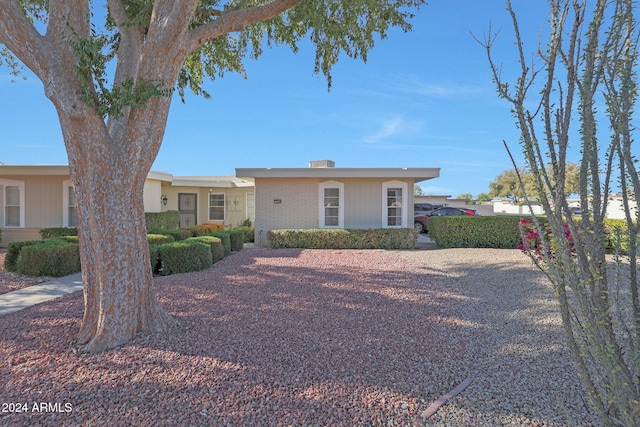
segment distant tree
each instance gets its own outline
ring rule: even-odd
[[[473,195],[470,193],[464,193],[459,195],[455,198],[460,199],[473,200]]]
[[[414,196],[424,196],[422,188],[417,184],[414,184]]]
[[[502,70],[492,59],[493,33],[483,41],[499,96],[508,101],[520,132],[519,141],[534,182],[532,194],[544,209],[545,226],[533,216],[536,240],[529,252],[533,260],[547,276],[554,287],[568,347],[574,361],[577,373],[599,418],[597,424],[604,426],[640,426],[640,291],[638,276],[638,219],[633,200],[640,200],[640,177],[634,144],[638,141],[637,119],[639,51],[638,3],[634,0],[550,0],[550,33],[545,47],[540,42],[534,61],[525,50],[517,19],[509,1],[507,6],[513,20],[518,72],[509,82],[503,77]],[[609,197],[615,185],[620,188],[626,226],[609,231],[605,222]],[[579,194],[581,211],[579,221],[570,214],[567,194]],[[580,159],[575,179],[573,167],[567,161],[570,145],[580,147]],[[615,256],[610,259],[605,249],[614,245]]]
[[[479,203],[491,201],[492,199],[492,197],[488,194],[490,193],[479,193],[477,197],[477,200]]]
[[[517,174],[515,169],[511,169],[501,172],[489,185],[489,195],[492,197],[507,198],[512,200],[517,203],[523,198],[524,192],[519,183]],[[527,182],[526,173],[523,173],[525,182]]]
[[[526,195],[530,199],[536,199],[538,193],[535,187],[537,182],[532,172],[528,169],[519,170],[520,178],[524,184],[524,190],[521,186],[515,169],[510,169],[502,172],[489,186],[490,190],[489,195],[492,197],[500,197],[512,199],[516,203],[521,201]],[[563,191],[566,196],[579,193],[579,178],[580,168],[577,163],[567,163],[564,178],[564,182]],[[549,181],[542,181],[542,185],[548,186],[552,190],[558,187],[554,177],[551,175]],[[551,169],[552,165],[545,165],[547,170]]]
[[[245,73],[243,63],[247,56],[256,60],[263,52],[264,46],[289,45],[295,53],[300,41],[308,37],[315,48],[315,72],[322,72],[331,85],[331,67],[344,55],[365,60],[377,37],[385,38],[391,26],[409,31],[413,8],[423,5],[423,0],[106,0],[106,4],[90,1],[0,0],[0,58],[6,66],[16,65],[18,60],[32,71],[43,84],[45,94],[54,105],[60,122],[76,198],[84,290],[85,311],[76,344],[81,351],[96,352],[125,343],[141,332],[163,332],[176,322],[159,305],[153,291],[148,244],[146,236],[143,197],[144,182],[161,146],[174,89],[183,97],[185,89],[207,96],[202,86],[206,78],[220,77],[227,72]]]

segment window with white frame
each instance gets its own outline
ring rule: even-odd
[[[382,196],[383,201],[382,212],[382,228],[396,228],[407,227],[407,222],[406,218],[407,214],[406,206],[407,196],[407,183],[400,181],[391,181],[383,183]]]
[[[344,228],[344,184],[340,182],[332,181],[321,182],[319,188],[319,228]]]
[[[68,189],[68,196],[69,200],[67,208],[68,214],[68,227],[77,227],[78,223],[76,207],[76,202],[74,189],[71,185]]]
[[[62,203],[63,211],[62,213],[63,217],[63,227],[77,227],[78,225],[76,202],[75,193],[71,180],[65,180],[62,185],[62,189],[63,199]]]
[[[209,221],[225,221],[225,194],[221,193],[209,193]]]
[[[4,218],[0,225],[6,227],[25,227],[25,213],[24,209],[25,201],[25,191],[24,182],[20,181],[1,179],[0,182],[0,202]]]
[[[5,226],[10,227],[20,227],[21,208],[20,199],[20,186],[5,186]]]

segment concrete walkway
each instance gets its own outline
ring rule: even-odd
[[[6,314],[20,310],[32,305],[47,301],[72,292],[78,291],[83,289],[81,273],[77,273],[72,275],[63,277],[36,285],[0,295],[0,315]]]

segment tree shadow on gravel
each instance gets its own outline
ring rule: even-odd
[[[43,425],[89,422],[141,424],[140,414],[144,414],[144,422],[189,425],[424,425],[421,414],[430,403],[470,376],[475,382],[452,404],[480,419],[502,413],[541,418],[552,426],[557,409],[547,407],[554,394],[576,393],[573,386],[549,390],[546,399],[536,400],[523,395],[509,396],[509,382],[527,381],[522,369],[551,369],[549,375],[564,377],[566,353],[561,344],[542,346],[528,338],[538,331],[526,314],[544,317],[545,304],[536,305],[537,296],[526,292],[511,306],[492,306],[503,284],[488,288],[487,293],[470,292],[465,279],[494,277],[500,270],[525,277],[531,270],[493,264],[481,268],[457,266],[439,271],[408,262],[392,252],[346,251],[243,251],[201,272],[156,278],[156,290],[161,303],[180,323],[167,334],[138,336],[131,344],[97,355],[76,355],[69,349],[82,317],[82,294],[78,293],[0,318],[0,361],[0,395],[10,400],[66,401],[75,405],[72,414],[0,414],[0,422],[30,421],[36,415]],[[495,389],[495,401],[481,401],[481,389]],[[543,325],[550,334],[540,342],[555,342],[556,325]],[[506,321],[517,339],[502,337]],[[473,425],[475,420],[469,417],[455,420],[458,425]],[[446,416],[436,415],[431,421],[448,423]],[[524,407],[500,406],[505,400]],[[532,381],[531,389],[542,386]]]

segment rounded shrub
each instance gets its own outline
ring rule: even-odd
[[[17,262],[17,273],[30,276],[44,276],[59,277],[69,275],[81,271],[79,248],[78,244],[65,241],[64,239],[55,238],[44,240],[41,244],[24,246],[20,252]]]
[[[192,237],[184,241],[187,242],[193,242],[191,241],[199,242],[207,244],[211,247],[212,259],[213,263],[220,261],[224,256],[224,249],[220,238],[214,237],[215,236],[205,235],[207,236]]]
[[[230,233],[227,231],[220,231],[222,232],[218,232],[209,234],[207,235],[212,236],[219,238],[221,240],[224,250],[224,256],[229,256],[232,252]]]
[[[147,237],[149,244],[153,244],[157,245],[174,242],[175,238],[171,235],[161,234],[147,234]]]
[[[160,234],[173,237],[175,241],[179,241],[184,240],[188,238],[193,237],[193,233],[191,230],[187,229],[175,229],[171,230],[165,230],[157,234]]]
[[[21,251],[23,247],[30,245],[36,245],[44,243],[42,240],[32,240],[30,241],[25,241],[11,242],[8,244],[4,262],[4,270],[11,272],[17,272],[17,262]]]
[[[197,271],[208,268],[212,263],[211,246],[202,242],[194,241],[179,241],[158,246],[158,255],[161,266],[160,274],[167,275]]]

